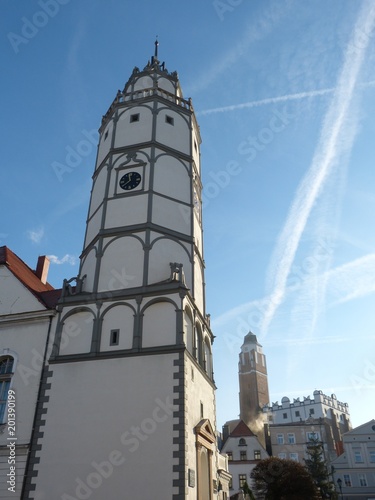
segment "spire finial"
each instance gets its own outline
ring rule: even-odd
[[[155,47],[155,52],[154,56],[155,60],[158,60],[158,47],[159,43],[158,41],[158,37],[156,34]]]

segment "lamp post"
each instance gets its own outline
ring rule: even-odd
[[[340,492],[341,499],[343,498],[342,489],[342,481],[340,477],[339,479],[338,477],[337,482]]]

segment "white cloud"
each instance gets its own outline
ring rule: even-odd
[[[44,228],[41,227],[41,228],[34,230],[29,230],[27,233],[28,236],[30,240],[34,243],[39,244],[44,236]]]
[[[49,258],[51,263],[61,265],[61,264],[65,264],[67,263],[71,265],[75,265],[77,260],[76,257],[72,256],[73,255],[66,254],[65,256],[61,258],[61,259],[54,255],[49,255],[48,258]]]
[[[368,37],[366,43],[356,44],[358,32],[371,33],[375,23],[375,8],[369,8],[370,4],[366,2],[361,10],[344,58],[344,62],[332,100],[325,117],[320,138],[311,165],[298,189],[292,204],[286,221],[278,239],[268,271],[268,287],[271,291],[267,310],[263,316],[262,333],[266,332],[278,308],[285,298],[287,287],[287,280],[303,233],[314,206],[330,176],[338,165],[338,161],[351,149],[356,132],[357,126],[356,114],[353,105],[354,92],[368,43]],[[358,47],[354,52],[352,46]]]

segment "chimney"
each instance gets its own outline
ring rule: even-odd
[[[38,258],[37,267],[35,272],[36,276],[40,279],[43,284],[46,284],[50,262],[49,258],[46,256],[39,256]]]

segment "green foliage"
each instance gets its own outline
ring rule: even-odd
[[[242,489],[245,495],[247,495],[247,499],[248,498],[251,500],[255,500],[255,498],[247,482],[245,480],[244,486],[243,484]]]
[[[320,496],[311,475],[307,469],[296,461],[281,459],[274,457],[260,461],[250,474],[254,487],[254,491],[257,497],[267,500],[318,500]]]
[[[333,482],[331,481],[326,460],[325,459],[323,446],[316,436],[315,438],[310,438],[307,448],[307,453],[308,457],[305,461],[306,467],[310,473],[316,485],[319,489],[322,498],[334,499],[337,498]]]

